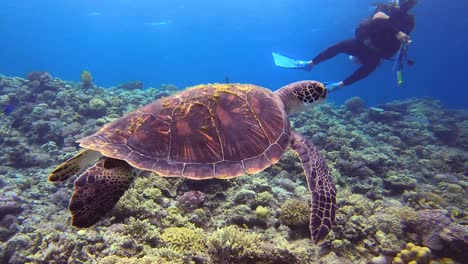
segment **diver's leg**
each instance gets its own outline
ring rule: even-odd
[[[316,65],[337,55],[341,53],[345,53],[349,55],[358,56],[359,56],[359,42],[354,39],[349,39],[340,42],[326,49],[320,53],[312,60],[314,65]]]
[[[373,57],[368,57],[362,62],[362,66],[359,68],[350,76],[343,81],[344,85],[349,85],[368,76],[371,73],[377,68],[380,62],[380,58],[377,56],[371,56]]]

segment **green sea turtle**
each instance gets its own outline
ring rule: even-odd
[[[68,180],[71,176],[82,174],[74,181],[74,188],[69,207],[72,215],[72,225],[81,228],[93,226],[110,211],[129,187],[134,177],[142,171],[150,171],[164,177],[181,177],[196,180],[215,178],[225,179],[243,175],[257,173],[277,162],[289,146],[297,153],[303,165],[309,189],[312,195],[312,211],[310,221],[311,238],[316,243],[325,238],[332,226],[336,209],[336,190],[326,164],[319,152],[311,143],[291,129],[288,114],[295,112],[324,99],[328,93],[323,84],[315,81],[300,81],[283,87],[275,92],[250,84],[218,84],[194,86],[176,94],[158,100],[134,111],[117,120],[106,125],[94,134],[78,141],[84,150],[57,167],[49,176],[49,180],[53,182]]]

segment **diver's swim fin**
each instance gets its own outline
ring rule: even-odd
[[[296,59],[286,56],[273,52],[272,51],[272,55],[274,59],[275,65],[280,67],[287,68],[305,68],[307,67],[309,62],[307,61],[300,60]]]

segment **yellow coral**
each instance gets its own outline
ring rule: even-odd
[[[260,218],[263,218],[264,219],[268,217],[269,213],[269,209],[267,207],[259,206],[258,206],[255,211],[256,212],[256,216]]]
[[[391,264],[427,264],[431,263],[431,259],[432,257],[430,249],[426,247],[417,246],[411,242],[406,244],[405,248],[398,253],[394,258]]]
[[[199,252],[205,252],[206,250],[205,239],[203,235],[203,230],[199,228],[195,228],[191,229],[186,227],[170,227],[165,229],[163,234],[161,235],[161,239],[168,247],[174,251],[182,253],[189,251],[198,253]]]
[[[296,199],[292,199],[285,202],[281,207],[281,211],[279,219],[284,224],[290,226],[297,226],[304,225],[309,223],[310,212],[310,207],[308,203],[304,201]]]
[[[405,262],[398,256],[397,256],[393,259],[392,264],[405,264]]]

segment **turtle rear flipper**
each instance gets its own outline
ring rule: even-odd
[[[64,162],[52,171],[49,175],[48,180],[52,182],[59,182],[64,181],[68,179],[74,175],[82,174],[88,167],[102,156],[100,152],[87,149],[85,149],[73,157]]]
[[[136,175],[137,171],[124,161],[110,158],[104,158],[91,167],[78,177],[74,183],[73,195],[70,202],[69,209],[72,215],[72,225],[79,228],[89,227],[95,224],[111,210],[129,187],[133,179]]]
[[[308,140],[296,133],[293,133],[293,140],[292,149],[298,154],[303,166],[309,189],[312,195],[312,207],[310,221],[311,240],[316,244],[325,238],[331,228],[335,218],[336,208],[336,191],[334,183],[324,159],[320,153]]]

